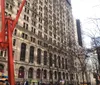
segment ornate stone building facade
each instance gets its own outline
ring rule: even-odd
[[[66,82],[69,82],[71,79],[74,83],[75,82],[74,79],[75,79],[74,72],[69,72],[74,69],[71,69],[70,68],[70,64],[72,68],[74,67],[74,60],[73,55],[76,54],[70,50],[73,50],[74,52],[75,44],[75,37],[73,21],[72,10],[71,5],[69,0],[27,0],[26,4],[24,7],[17,25],[14,31],[13,36],[13,53],[14,59],[15,77],[16,81],[20,81],[24,79],[33,80],[38,80],[36,81],[47,83],[52,82],[56,82],[60,80],[66,80]],[[18,7],[20,6],[21,0],[6,0],[6,7],[5,14],[13,17],[14,18],[18,11]],[[0,59],[0,71],[5,72],[3,73],[7,74],[7,52],[5,51],[1,51],[0,54],[1,54]],[[70,62],[71,60],[71,64]]]

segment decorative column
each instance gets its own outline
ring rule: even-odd
[[[24,74],[24,79],[28,79],[28,68],[25,68],[24,70],[25,74],[24,72],[25,76]]]
[[[37,63],[37,49],[38,48],[34,47],[34,65],[38,64]]]
[[[25,60],[27,62],[29,62],[29,58],[30,46],[29,44],[26,44],[26,49]]]

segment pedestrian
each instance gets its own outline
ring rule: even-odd
[[[20,85],[24,85],[24,81],[23,83],[21,80]]]
[[[17,83],[16,81],[16,85],[20,85],[20,84],[19,80]]]
[[[6,78],[5,83],[5,85],[10,85],[10,84]]]
[[[29,85],[27,79],[24,83],[24,85]]]

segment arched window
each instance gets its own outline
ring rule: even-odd
[[[41,74],[41,73],[40,69],[37,69],[37,73],[36,77],[39,78],[40,78]]]
[[[63,79],[65,79],[65,73],[63,71]]]
[[[44,51],[44,65],[47,65],[47,51]]]
[[[33,68],[29,68],[28,73],[28,78],[33,78]]]
[[[24,43],[22,43],[21,46],[21,50],[20,57],[20,61],[25,61],[26,48],[26,44]]]
[[[54,75],[55,73],[55,79],[57,79],[57,72],[55,70]]]
[[[51,71],[49,71],[49,79],[52,79],[53,77],[53,72]]]
[[[34,57],[34,47],[32,45],[30,48],[29,60],[30,63],[33,63]]]
[[[37,63],[40,64],[41,64],[41,49],[38,49],[37,52]]]
[[[18,78],[24,78],[24,67],[21,66],[19,69]]]
[[[4,65],[0,64],[0,72],[4,72]]]
[[[49,66],[52,66],[52,62],[53,64],[52,59],[52,55],[53,54],[49,53]]]
[[[48,78],[47,77],[47,70],[44,70],[44,79]]]

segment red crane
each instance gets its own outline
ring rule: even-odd
[[[21,12],[26,1],[27,0],[23,0],[18,12],[15,19],[13,19],[9,16],[5,16],[5,0],[0,0],[0,49],[3,50],[7,50],[8,52],[8,80],[10,84],[11,85],[15,85],[14,72],[14,64],[13,57],[13,53],[12,50],[13,52],[12,43],[12,34],[15,27],[17,23]]]

